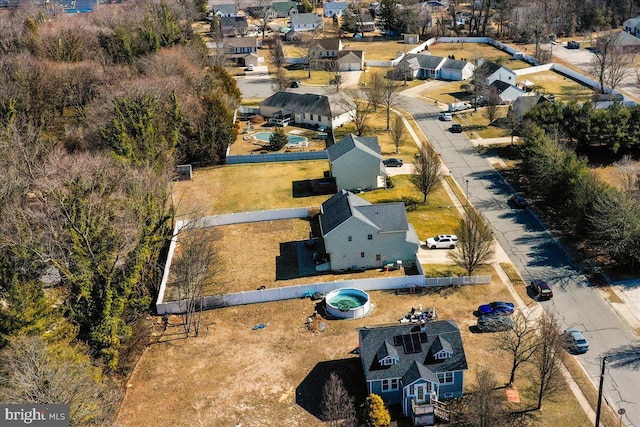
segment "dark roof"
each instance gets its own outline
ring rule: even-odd
[[[220,24],[221,28],[231,28],[240,29],[248,27],[247,18],[244,16],[237,17],[220,17]]]
[[[496,80],[490,84],[489,87],[494,87],[500,95],[501,93],[514,86],[500,80]]]
[[[437,381],[436,373],[441,373],[468,369],[465,353],[459,329],[454,320],[426,322],[424,334],[421,334],[420,325],[412,324],[400,324],[376,326],[370,326],[358,329],[360,340],[360,355],[366,379],[370,381],[391,378],[402,378],[404,387],[420,378],[426,378],[432,381]],[[381,366],[378,361],[379,351],[385,343],[392,346],[397,350],[399,362],[393,365]],[[434,359],[430,356],[435,348],[441,349],[445,348],[453,354],[450,358],[439,360]],[[405,344],[406,339],[413,344]]]
[[[351,217],[356,217],[361,221],[382,232],[409,231],[409,224],[403,202],[376,204],[372,204],[348,191],[343,190],[322,204],[322,213],[320,216],[320,224],[323,235],[326,235]]]
[[[222,4],[218,5],[214,5],[213,8],[214,13],[219,11],[226,14],[235,14],[237,13],[237,9],[236,4]]]
[[[486,62],[486,61],[481,65],[480,69],[481,67],[482,72],[486,73],[487,77],[494,73],[498,70],[503,67],[502,65],[492,62]]]
[[[458,70],[462,70],[470,62],[463,60],[458,60],[447,58],[441,68],[453,69]]]
[[[349,56],[353,56],[357,61],[361,61],[363,57],[363,51],[361,50],[343,50],[338,52],[338,59],[341,60],[346,57]],[[345,61],[349,59],[348,57]]]
[[[347,111],[349,106],[353,107],[353,102],[342,93],[332,94],[328,96],[313,94],[300,94],[282,91],[274,94],[260,103],[261,106],[279,107],[297,113],[307,113],[318,114],[326,116],[336,116]]]
[[[535,106],[542,103],[550,102],[545,96],[539,95],[526,95],[518,97],[512,104],[515,111],[521,116],[525,114]]]
[[[340,39],[334,38],[326,38],[322,39],[318,39],[314,40],[317,46],[321,47],[323,50],[328,51],[333,51],[331,50],[339,51],[341,46],[341,42]]]
[[[353,150],[358,150],[381,159],[381,150],[379,145],[377,136],[369,137],[361,137],[351,134],[349,134],[336,143],[328,147],[327,151],[330,163],[332,162]]]
[[[399,354],[396,347],[395,348],[392,344],[385,341],[381,346],[376,354],[378,360],[381,360],[388,356],[390,356],[396,359],[399,359]]]

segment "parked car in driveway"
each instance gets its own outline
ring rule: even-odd
[[[520,209],[524,209],[528,207],[528,202],[522,195],[515,193],[511,195],[509,200],[512,202],[515,207]]]
[[[478,318],[477,323],[477,327],[479,331],[484,332],[494,332],[507,331],[513,328],[514,324],[510,317],[506,316],[487,316],[483,315]]]
[[[511,315],[514,311],[515,308],[513,303],[508,302],[496,301],[488,304],[480,305],[478,308],[478,312],[482,315],[488,316],[507,315]]]
[[[463,129],[461,125],[459,124],[453,124],[449,129],[451,133],[462,133],[463,131]]]
[[[403,161],[400,159],[394,158],[390,158],[382,161],[385,167],[402,167],[403,165]]]
[[[574,353],[584,353],[589,350],[589,346],[588,342],[586,338],[582,332],[576,328],[570,327],[565,330],[563,336],[565,343],[565,347],[569,352]]]
[[[444,112],[439,115],[439,119],[442,121],[452,121],[452,117],[451,113],[445,112]]]
[[[448,234],[443,235],[439,235],[431,238],[426,239],[426,246],[430,249],[454,249],[458,243],[458,239],[456,235]]]
[[[540,279],[535,279],[531,281],[530,286],[531,289],[539,301],[544,300],[549,300],[553,297],[553,293],[548,283]]]
[[[245,71],[254,71],[254,66],[251,64],[245,67]]]
[[[300,81],[296,80],[292,80],[294,81],[291,81],[290,86],[292,88],[300,88],[301,86],[301,85]]]

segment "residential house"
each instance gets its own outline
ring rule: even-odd
[[[338,38],[325,38],[323,39],[315,39],[312,41],[313,45],[310,49],[311,53],[311,67],[314,69],[325,69],[329,70],[334,68],[333,66],[338,57],[338,53],[342,50],[342,41]]]
[[[495,90],[500,98],[502,104],[506,105],[510,104],[520,97],[526,93],[521,89],[511,84],[506,83],[500,80],[494,80],[488,87],[489,91]]]
[[[355,269],[379,268],[391,262],[414,263],[420,243],[419,239],[412,225],[408,222],[404,204],[400,202],[392,203],[372,204],[348,191],[342,190],[322,204],[319,222],[326,252],[329,258],[330,269],[336,271],[357,268]]]
[[[301,94],[281,91],[274,94],[260,103],[260,115],[269,119],[287,118],[296,123],[310,126],[327,127],[332,129],[352,121],[355,115],[355,105],[349,97],[341,92],[327,95]]]
[[[307,31],[312,31],[318,28],[322,28],[322,19],[317,15],[313,13],[298,13],[291,16],[291,29],[296,32]]]
[[[429,78],[458,81],[466,80],[472,76],[475,68],[473,64],[467,61],[461,60],[457,60],[431,55],[427,53],[421,53],[417,54],[407,54],[400,62],[391,73],[396,78],[402,79],[406,77],[408,79],[425,79]]]
[[[238,16],[234,17],[220,17],[220,27],[223,37],[234,37],[246,35],[248,31],[248,22],[246,16]]]
[[[629,20],[624,21],[623,26],[623,30],[628,33],[634,36],[639,37],[640,37],[640,15],[636,17],[628,19]]]
[[[296,2],[274,2],[271,6],[267,12],[267,18],[271,19],[280,18],[291,18],[293,15],[298,13],[298,6]]]
[[[358,328],[360,357],[365,377],[368,393],[379,394],[388,405],[400,404],[404,415],[410,417],[415,426],[433,425],[437,421],[449,421],[449,415],[442,400],[462,396],[464,387],[464,375],[468,367],[460,331],[454,320],[442,320],[417,324],[400,324],[373,326]]]
[[[382,9],[381,8],[381,4],[378,2],[372,2],[369,7],[369,9],[371,13],[374,17],[379,17],[381,14]]]
[[[465,60],[459,60],[447,58],[441,66],[440,71],[439,79],[443,80],[458,81],[462,81],[471,78],[475,69],[475,65],[472,63]]]
[[[515,72],[504,66],[491,62],[480,61],[480,71],[483,76],[485,76],[487,85],[491,85],[494,81],[498,80],[511,85],[516,85],[516,76]]]
[[[521,120],[525,114],[537,105],[551,102],[548,98],[542,95],[536,94],[527,94],[517,98],[511,105],[512,110],[517,118]]]
[[[360,13],[360,18],[357,23],[357,31],[362,33],[367,32],[371,32],[375,31],[375,20],[369,11],[361,10]]]
[[[237,5],[234,3],[230,4],[226,4],[214,5],[212,9],[214,15],[220,17],[234,17],[238,16],[238,12]]]
[[[338,190],[374,189],[385,187],[385,168],[382,162],[381,150],[379,145],[377,136],[369,137],[361,137],[349,134],[336,143],[328,147],[327,152],[330,164],[330,175],[335,178]]]
[[[231,38],[226,38],[223,42],[226,53],[227,51],[226,59],[236,62],[236,64],[241,66],[258,65],[259,60],[258,49],[258,39],[251,37],[235,37]]]
[[[627,54],[631,54],[640,52],[640,32],[637,33],[636,36],[624,31],[618,33],[611,36],[613,37],[612,42],[613,46],[621,52]],[[596,41],[596,47],[600,48],[600,50],[604,50],[606,48],[602,45],[606,42],[606,37],[610,37],[608,36],[603,37],[605,38],[601,38]]]
[[[339,71],[360,71],[364,70],[364,52],[361,50],[343,50],[338,53],[337,65]]]
[[[342,17],[344,13],[348,7],[348,2],[325,2],[323,5],[323,16],[332,18],[333,16]]]

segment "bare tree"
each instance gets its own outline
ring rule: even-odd
[[[269,58],[272,64],[279,70],[284,66],[286,62],[286,58],[284,52],[281,39],[280,38],[276,38],[269,48]]]
[[[503,405],[503,401],[497,380],[492,372],[484,366],[476,371],[476,385],[469,396],[465,406],[465,412],[463,417],[466,422],[465,425],[471,425],[479,427],[490,427],[506,425],[505,421],[506,409]]]
[[[383,76],[380,72],[376,72],[371,75],[371,78],[365,90],[366,96],[371,106],[373,106],[374,112],[376,112],[379,105],[383,103],[384,93],[383,94],[384,82],[385,78]]]
[[[538,347],[538,338],[535,323],[521,312],[517,312],[513,317],[513,326],[511,330],[500,333],[496,337],[497,347],[507,352],[511,356],[512,360],[509,381],[509,386],[514,383],[517,370],[521,364],[528,362],[533,356]]]
[[[335,372],[332,372],[329,378],[323,387],[322,412],[322,416],[323,420],[327,421],[330,427],[357,427],[357,421],[354,400],[348,393],[342,381]]]
[[[49,345],[40,338],[23,336],[15,339],[0,355],[0,373],[2,377],[0,384],[0,400],[4,403],[27,404],[70,404],[70,425],[110,425],[117,410],[119,399],[116,386],[102,380],[98,369],[92,365],[91,360],[82,354],[82,349],[75,350],[66,344],[63,349]]]
[[[464,268],[470,276],[480,265],[490,260],[494,252],[493,239],[492,230],[482,215],[470,205],[465,208],[465,213],[456,232],[459,240],[457,248],[449,254],[450,259],[457,265]]]
[[[640,168],[630,155],[625,155],[622,159],[614,163],[617,172],[623,189],[629,192],[638,190],[638,177],[640,173]]]
[[[287,77],[285,72],[283,68],[277,68],[275,75],[271,82],[272,89],[276,92],[285,91],[290,86],[291,80]]]
[[[472,82],[468,87],[467,91],[471,93],[474,99],[474,111],[477,111],[478,101],[486,95],[488,85],[487,84],[487,68],[479,66],[474,69]]]
[[[497,117],[499,110],[499,106],[501,103],[501,99],[499,93],[495,87],[490,87],[487,94],[487,105],[484,111],[484,116],[489,120],[489,124],[493,123],[493,122]]]
[[[358,137],[364,135],[368,129],[368,121],[371,110],[364,94],[360,89],[350,89],[344,92],[349,96],[341,102],[346,110],[350,112],[350,117],[354,123]]]
[[[330,81],[329,84],[334,87],[336,92],[339,92],[341,87],[342,87],[343,81],[343,76],[339,66],[339,64],[337,60],[333,60],[332,62],[331,60],[331,67],[333,76]]]
[[[537,323],[538,337],[538,342],[536,350],[532,359],[535,367],[531,380],[532,384],[536,391],[537,397],[537,404],[536,409],[541,410],[543,399],[559,392],[562,388],[564,380],[561,372],[563,359],[565,354],[564,344],[558,321],[552,314],[540,316]]]
[[[519,128],[521,124],[522,120],[520,113],[517,109],[513,107],[512,103],[508,108],[507,117],[506,115],[507,122],[507,126],[510,132],[511,142],[512,146],[514,142],[514,137]]]
[[[382,86],[382,102],[385,108],[386,114],[386,129],[389,130],[390,128],[390,118],[391,110],[395,105],[400,95],[400,86],[394,81],[390,79],[384,79]]]
[[[302,54],[302,58],[303,58],[306,64],[308,73],[308,78],[312,77],[311,76],[311,70],[313,63],[318,51],[318,47],[316,37],[318,31],[311,31],[307,32],[303,32],[300,36],[300,39],[296,43]]]
[[[599,38],[596,43],[596,47],[592,61],[592,66],[593,74],[597,77],[600,84],[601,93],[605,94],[605,84],[614,89],[619,85],[632,68],[635,60],[634,55],[628,54],[623,51],[623,48],[617,45],[619,35],[610,31],[608,34]]]
[[[262,37],[262,41],[264,45],[265,37],[269,20],[268,19],[268,12],[271,7],[272,0],[256,0],[254,9],[255,17],[259,20]]]
[[[426,203],[427,196],[434,191],[436,186],[442,178],[441,165],[437,154],[424,143],[420,147],[419,155],[414,160],[414,170],[410,179],[413,184],[423,195],[423,203]]]
[[[178,291],[178,300],[185,300],[185,310],[183,317],[185,333],[189,336],[191,329],[197,337],[199,333],[205,286],[212,280],[214,263],[216,255],[214,244],[217,239],[217,233],[214,228],[195,230],[187,228],[180,231],[179,242],[181,249],[179,256],[175,259],[173,268],[175,279],[175,285]]]
[[[405,143],[405,127],[403,119],[401,115],[396,115],[394,119],[393,124],[390,130],[390,135],[391,139],[395,146],[395,154],[399,153],[399,147]]]

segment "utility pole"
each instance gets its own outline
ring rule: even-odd
[[[602,402],[603,386],[605,370],[606,362],[606,354],[602,359],[601,372],[599,384],[598,398],[597,405],[595,427],[599,427],[600,423],[601,407]]]

